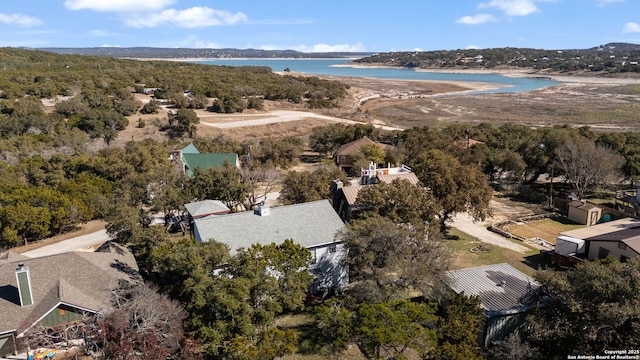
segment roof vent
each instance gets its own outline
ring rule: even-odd
[[[501,280],[500,283],[497,284],[497,286],[505,287],[506,286],[506,282],[505,280]]]

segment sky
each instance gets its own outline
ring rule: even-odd
[[[138,47],[191,48],[288,49],[306,52],[373,52],[445,50],[483,48],[519,47],[549,49],[584,49],[612,42],[640,43],[640,0],[420,0],[398,1],[376,0],[323,0],[319,1],[297,0],[226,0],[0,0],[0,47]]]

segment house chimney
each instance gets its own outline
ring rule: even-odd
[[[26,265],[25,267],[23,262],[18,262],[18,268],[16,268],[16,276],[18,288],[20,303],[21,307],[33,305],[33,301],[31,283],[29,268]]]
[[[270,214],[270,206],[267,205],[263,203],[258,207],[258,215],[261,216],[269,216]]]

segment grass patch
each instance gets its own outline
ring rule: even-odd
[[[549,218],[520,225],[515,225],[507,227],[506,230],[515,235],[525,238],[530,238],[539,237],[555,245],[556,238],[563,232],[572,230],[584,227],[584,225],[577,224],[567,220],[566,218],[562,218]]]
[[[539,251],[534,249],[524,254],[519,253],[508,249],[484,243],[474,237],[455,228],[451,228],[445,244],[451,249],[453,253],[452,270],[495,264],[506,262],[528,275],[532,275],[535,271],[536,262]],[[486,251],[475,252],[471,251],[481,245]],[[526,245],[521,243],[517,244]]]

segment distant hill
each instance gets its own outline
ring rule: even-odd
[[[91,47],[89,48],[38,48],[40,50],[62,54],[69,54],[95,56],[108,56],[120,58],[148,58],[171,59],[175,58],[182,59],[207,58],[348,58],[368,56],[374,54],[370,52],[355,53],[349,52],[313,53],[307,53],[291,50],[271,50],[249,49],[207,49],[173,48],[133,47],[129,48],[113,47]]]
[[[382,53],[354,60],[355,63],[366,64],[382,64],[390,66],[431,69],[477,69],[524,68],[541,71],[567,73],[619,74],[621,73],[640,74],[640,45],[624,43],[610,43],[587,49],[565,49],[551,50],[524,48],[505,48],[426,51],[398,52]]]

